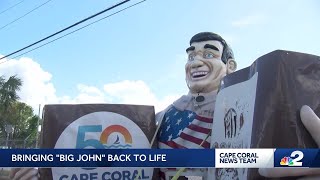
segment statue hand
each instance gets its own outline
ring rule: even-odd
[[[12,168],[10,172],[10,176],[9,174],[10,179],[15,180],[38,180],[38,168],[34,168],[30,167],[31,168]]]
[[[320,145],[320,120],[319,118],[309,106],[304,105],[301,109],[300,113],[301,119],[304,125],[307,129],[317,144],[319,149]]]
[[[305,176],[299,180],[305,180],[320,179],[320,168],[260,168],[259,170],[259,174],[265,177],[278,177],[299,176]],[[304,125],[311,135],[317,144],[319,149],[320,145],[320,120],[319,118],[309,106],[304,105],[301,109],[300,112],[300,116],[302,121]]]

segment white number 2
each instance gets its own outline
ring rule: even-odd
[[[302,166],[302,162],[298,162],[303,159],[304,155],[303,152],[299,151],[293,151],[290,156],[290,157],[294,159],[292,159],[293,165],[294,166]],[[295,156],[298,155],[297,157]]]

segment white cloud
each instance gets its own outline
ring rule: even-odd
[[[45,71],[38,63],[29,58],[22,58],[10,60],[0,65],[0,75],[4,75],[7,79],[9,76],[16,75],[23,80],[23,85],[20,92],[19,91],[20,100],[32,106],[37,114],[39,105],[50,104],[54,103],[69,104],[99,103],[114,103],[131,104],[150,105],[154,105],[157,112],[165,108],[176,99],[180,96],[176,95],[169,95],[162,98],[157,98],[146,83],[140,80],[134,81],[126,80],[114,83],[105,84],[103,88],[100,88],[83,84],[78,84],[77,87],[78,92],[75,96],[67,95],[58,97],[56,94],[56,90],[51,80],[52,76],[49,72]]]
[[[74,104],[89,103],[104,103],[108,102],[107,98],[106,98],[104,93],[98,88],[93,86],[89,86],[84,84],[78,84],[77,87],[78,91],[78,95],[74,98],[68,97],[70,96],[65,96],[61,98],[59,98],[59,102],[62,103]]]
[[[245,27],[251,25],[263,23],[265,20],[265,16],[261,15],[249,15],[251,16],[246,16],[232,22],[231,25],[235,27]]]
[[[78,84],[77,86],[78,90],[82,93],[86,93],[95,95],[102,96],[103,94],[104,93],[100,91],[97,87],[84,85],[85,84]]]
[[[126,80],[123,81],[104,85],[104,89],[107,94],[108,95],[118,103],[129,104],[151,105],[155,106],[156,113],[162,110],[172,103],[172,102],[180,96],[176,95],[172,95],[166,96],[162,99],[158,99],[151,91],[148,85],[144,82],[140,80],[136,81],[132,81]]]
[[[52,75],[42,69],[40,65],[29,58],[22,58],[18,60],[13,59],[1,64],[0,67],[0,75],[4,75],[7,79],[10,76],[16,75],[23,80],[23,86],[19,94],[21,101],[22,101],[32,106],[37,111],[39,104],[51,102],[56,102],[57,98],[55,94],[56,92],[55,88],[51,81]]]
[[[112,97],[113,97],[120,101],[120,103],[138,103],[149,104],[155,101],[155,97],[148,86],[142,81],[140,80],[136,81],[132,81],[127,80],[119,82],[104,85],[104,89],[106,93]]]

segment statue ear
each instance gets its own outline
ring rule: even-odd
[[[227,74],[229,74],[233,72],[237,69],[237,64],[235,60],[233,59],[228,59],[227,64],[226,62]]]

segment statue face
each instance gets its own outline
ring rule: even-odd
[[[207,41],[197,42],[192,43],[190,47],[187,49],[188,57],[188,61],[185,66],[186,77],[186,81],[188,86],[191,93],[206,93],[211,92],[218,89],[221,79],[226,75],[227,71],[226,65],[222,62],[221,57],[222,57],[223,45],[218,41],[212,40]]]

